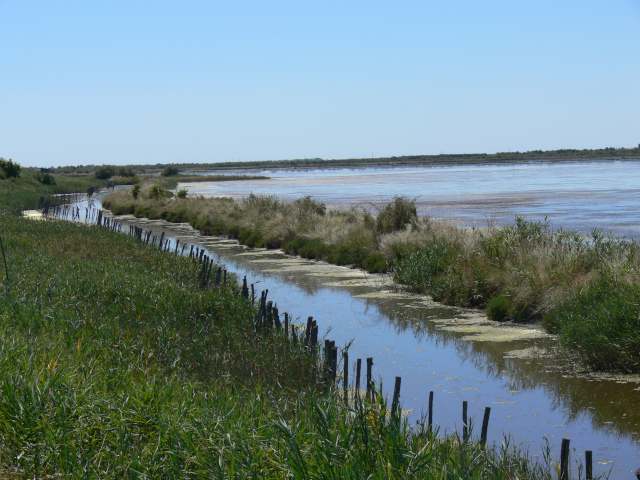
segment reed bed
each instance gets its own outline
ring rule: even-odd
[[[11,289],[3,291],[0,308],[0,478],[315,478],[555,478],[557,466],[546,457],[538,462],[527,459],[526,452],[508,442],[490,447],[472,440],[462,441],[455,433],[441,434],[390,416],[380,393],[374,402],[354,401],[347,407],[323,384],[322,358],[314,359],[302,342],[294,343],[281,335],[254,332],[254,306],[240,295],[238,285],[201,289],[197,277],[199,266],[193,260],[153,249],[133,239],[104,229],[58,221],[36,222],[0,214],[3,243],[11,276]]]
[[[431,295],[436,300],[447,304],[486,309],[488,315],[497,321],[543,322],[547,329],[558,334],[562,345],[577,352],[592,369],[640,373],[640,339],[634,332],[640,331],[640,305],[636,300],[640,294],[640,250],[636,242],[611,237],[596,229],[588,236],[552,228],[548,221],[528,221],[519,217],[506,227],[465,230],[417,216],[415,205],[410,199],[399,197],[371,212],[354,208],[344,211],[326,211],[325,206],[307,197],[286,204],[275,197],[250,195],[243,199],[190,197],[180,199],[152,198],[144,191],[136,200],[126,191],[106,197],[105,206],[117,214],[127,213],[177,222],[188,222],[204,234],[228,235],[249,246],[277,248],[308,258],[323,259],[335,264],[361,267],[371,272],[389,272],[402,288]]]

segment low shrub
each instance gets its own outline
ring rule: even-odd
[[[379,233],[390,233],[405,229],[407,225],[415,223],[418,219],[415,201],[402,196],[395,196],[393,201],[384,206],[378,213],[376,223],[376,228]]]
[[[116,172],[115,167],[107,165],[102,165],[104,166],[99,167],[94,173],[95,178],[98,179],[103,180],[107,180],[109,179],[116,174]]]
[[[177,166],[171,165],[165,167],[161,174],[162,176],[167,177],[174,176],[179,174],[179,170]]]

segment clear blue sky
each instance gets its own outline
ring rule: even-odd
[[[54,1],[0,0],[0,155],[26,166],[192,162],[305,158],[335,158],[569,148],[633,147],[640,143],[640,0],[332,1]]]

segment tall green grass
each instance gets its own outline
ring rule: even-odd
[[[102,229],[56,221],[36,222],[0,214],[3,238],[12,280],[11,292],[3,292],[0,304],[0,476],[15,478],[401,478],[551,478],[554,467],[550,462],[532,463],[520,449],[505,445],[486,448],[475,442],[461,442],[455,434],[441,437],[398,419],[389,419],[385,402],[357,403],[346,409],[332,393],[326,394],[321,369],[302,342],[294,343],[279,334],[255,333],[253,326],[254,310],[233,285],[202,290],[197,281],[198,265],[192,261],[149,248],[130,238]]]

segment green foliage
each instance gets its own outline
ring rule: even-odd
[[[56,185],[56,181],[54,177],[49,173],[42,173],[38,174],[38,179],[42,185]]]
[[[395,196],[393,201],[384,206],[378,214],[376,226],[378,232],[383,233],[390,233],[405,229],[407,225],[414,223],[418,219],[415,201],[401,196]]]
[[[127,166],[122,166],[117,169],[117,175],[123,177],[133,177],[136,175],[135,174],[132,168]]]
[[[148,193],[148,199],[160,199],[169,198],[173,196],[173,195],[170,191],[166,190],[159,185],[157,184],[151,186]]]
[[[141,185],[139,184],[134,184],[131,192],[134,199],[137,199],[139,195],[141,189]]]
[[[107,165],[102,165],[104,166],[99,167],[94,173],[95,178],[98,179],[103,180],[107,180],[109,179],[116,174],[115,167]]]
[[[323,216],[326,212],[326,204],[313,200],[310,196],[306,196],[301,198],[294,201],[291,205],[296,212],[297,215],[301,217],[308,217],[314,215]]]
[[[608,272],[603,272],[603,275],[578,289],[563,302],[555,307],[545,317],[545,324],[551,331],[560,335],[564,345],[570,348],[577,348],[591,367],[597,370],[617,370],[636,373],[640,371],[640,285],[615,276]]]
[[[460,252],[460,246],[442,241],[433,241],[403,256],[394,266],[394,281],[410,286],[417,291],[425,291],[430,293],[437,299],[444,296],[447,283],[451,280],[452,269]]]
[[[10,159],[6,160],[6,159],[0,157],[0,179],[14,178],[18,178],[20,176],[20,172],[21,168],[19,164],[15,163]]]
[[[174,176],[179,174],[179,170],[178,167],[173,165],[168,165],[162,172],[162,176],[167,177]]]
[[[181,189],[176,193],[176,197],[182,199],[187,198],[188,193],[186,189]]]

